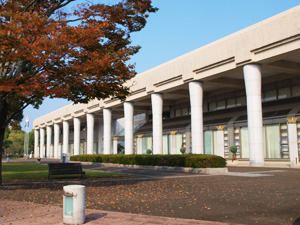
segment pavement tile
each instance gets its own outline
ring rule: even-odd
[[[63,218],[62,211],[63,211],[61,206],[55,206],[45,205],[33,203],[22,202],[7,200],[0,200],[0,225],[23,225],[27,224],[34,225],[47,224],[58,225],[63,224]],[[140,224],[155,225],[161,224],[168,225],[190,225],[194,224],[203,225],[235,225],[231,223],[224,223],[216,222],[174,218],[154,216],[142,215],[98,210],[91,210],[87,209],[86,212],[86,220],[85,224],[92,225],[100,224],[113,225],[142,225]]]

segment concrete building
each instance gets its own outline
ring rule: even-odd
[[[124,142],[125,154],[145,154],[146,149],[152,149],[154,154],[178,154],[180,147],[186,147],[187,152],[198,154],[215,154],[225,157],[230,157],[229,146],[238,145],[238,158],[249,159],[251,166],[262,166],[266,159],[290,159],[292,166],[298,166],[300,135],[300,121],[296,121],[300,113],[300,5],[289,10],[219,40],[140,74],[127,82],[131,89],[131,94],[124,103],[118,100],[109,99],[92,101],[87,104],[69,105],[34,120],[35,138],[35,156],[59,158],[61,153],[80,154],[117,154],[117,143]]]

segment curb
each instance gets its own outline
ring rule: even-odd
[[[229,172],[228,171],[227,167],[219,168],[200,168],[182,167],[178,167],[158,166],[152,166],[132,165],[116,164],[110,163],[106,163],[86,162],[81,162],[83,166],[84,165],[93,165],[103,167],[112,167],[123,168],[136,169],[155,170],[168,171],[172,171],[190,173],[200,173],[214,175],[219,175],[226,174]],[[71,161],[74,162],[76,161]]]

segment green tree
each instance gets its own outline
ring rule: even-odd
[[[6,154],[23,154],[24,152],[24,131],[20,130],[11,130],[10,134],[9,135],[7,140],[11,142],[12,144],[7,148],[6,149]]]
[[[10,133],[11,133],[10,129],[7,128],[5,131],[4,139],[3,144],[3,146],[4,150],[8,148],[9,148],[12,143],[12,141],[8,139]]]
[[[29,143],[28,154],[30,154],[34,149],[34,130],[33,130],[29,132]]]

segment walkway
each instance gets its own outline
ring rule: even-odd
[[[0,224],[3,225],[38,225],[45,224],[59,225],[63,224],[63,211],[62,207],[58,206],[53,206],[22,202],[5,200],[0,200]],[[155,216],[141,215],[126,213],[114,212],[99,210],[86,210],[86,220],[85,224],[92,225],[98,225],[102,224],[109,225],[139,225],[143,224],[152,225],[157,225],[161,224],[168,225],[228,225],[234,225],[231,223],[224,223],[207,221],[203,221],[187,219],[183,219],[163,217]]]

